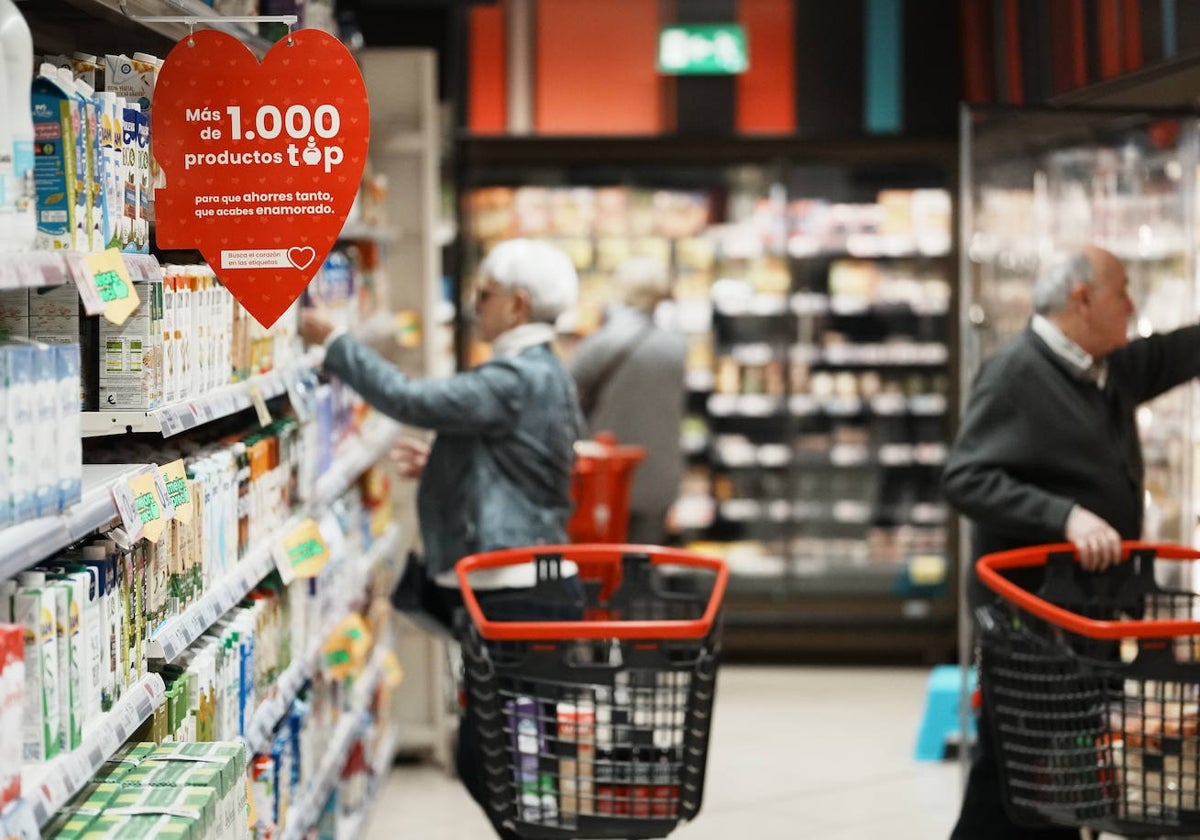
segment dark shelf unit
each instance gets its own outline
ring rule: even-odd
[[[907,405],[892,414],[876,413],[868,400],[855,413],[843,418],[817,404],[815,412],[792,410],[790,390],[761,416],[717,416],[707,410],[713,391],[699,386],[688,391],[688,412],[704,411],[711,426],[708,448],[684,454],[685,460],[749,479],[747,494],[763,505],[752,527],[787,544],[786,573],[780,578],[734,577],[727,597],[726,649],[737,658],[798,659],[900,658],[941,662],[956,655],[957,530],[955,516],[943,516],[946,530],[945,576],[935,587],[912,584],[898,569],[894,579],[868,567],[869,585],[855,592],[853,568],[845,567],[836,575],[797,576],[790,569],[805,558],[793,556],[791,542],[798,533],[818,526],[834,534],[863,535],[865,523],[823,514],[819,526],[801,510],[780,511],[779,499],[790,508],[803,490],[803,473],[849,473],[873,467],[899,473],[921,470],[929,474],[924,486],[936,488],[940,463],[849,464],[809,463],[794,442],[799,431],[810,421],[862,420],[911,421],[922,416]],[[623,186],[712,190],[718,214],[730,192],[732,168],[747,167],[769,171],[771,180],[798,185],[793,197],[818,195],[816,191],[803,192],[804,172],[843,173],[851,194],[829,196],[833,200],[874,200],[872,191],[888,188],[937,187],[957,196],[958,145],[943,138],[857,138],[843,141],[796,138],[603,137],[529,138],[460,136],[454,150],[458,195],[487,186]],[[884,370],[899,376],[941,372],[946,384],[936,443],[947,444],[957,404],[957,256],[952,241],[951,251],[933,256],[879,254],[879,261],[936,260],[951,292],[944,311],[923,314],[902,303],[877,304],[858,311],[826,312],[819,317],[843,331],[886,336],[902,321],[901,332],[915,332],[920,322],[937,322],[936,340],[948,350],[945,358],[936,362],[904,361],[883,366],[867,360],[815,361],[813,370],[846,371]],[[801,336],[801,318],[790,306],[771,314],[723,315],[713,306],[714,344],[726,337],[771,345],[771,353],[786,360]],[[790,453],[787,463],[719,465],[710,438],[716,427],[750,429],[755,439],[784,445]],[[827,292],[828,268],[835,259],[855,257],[850,248],[805,257],[776,254],[786,260],[793,292]],[[748,524],[718,517],[710,528],[684,536],[720,540],[744,536]],[[469,220],[460,216],[457,265],[474,265]],[[885,523],[901,521],[893,505],[881,505],[868,516]]]

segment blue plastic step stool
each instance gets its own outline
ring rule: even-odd
[[[947,738],[957,739],[960,733],[959,701],[962,675],[961,667],[954,665],[939,665],[932,670],[928,683],[925,710],[918,734],[915,755],[916,761],[939,761],[944,759]],[[974,691],[976,686],[976,673],[970,668],[968,675],[968,699]],[[976,731],[975,715],[970,713],[968,720],[968,737],[974,739]]]

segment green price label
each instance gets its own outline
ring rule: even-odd
[[[311,538],[288,549],[288,558],[292,566],[297,566],[320,555],[325,551],[325,548],[319,539]]]
[[[129,294],[128,287],[121,278],[118,272],[112,270],[108,270],[95,274],[95,284],[101,299],[105,303],[128,298]]]
[[[135,500],[135,508],[138,516],[143,524],[160,519],[161,511],[154,493],[151,492],[138,495]]]
[[[169,497],[172,503],[175,507],[180,507],[190,502],[190,496],[185,478],[176,478],[167,480],[166,485]]]

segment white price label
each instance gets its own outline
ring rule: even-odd
[[[37,287],[43,285],[43,278],[41,273],[35,265],[22,261],[18,261],[15,266],[18,282],[20,286],[30,288]]]
[[[41,277],[40,285],[51,286],[58,286],[68,281],[65,261],[58,255],[49,254],[40,261],[38,267]]]
[[[136,510],[133,491],[128,480],[121,480],[114,483],[111,491],[124,530],[130,543],[136,542],[140,537],[143,529],[143,524]]]
[[[117,732],[111,726],[106,726],[101,728],[97,735],[100,749],[108,756],[114,755],[118,751],[125,739],[121,738]]]
[[[168,437],[177,434],[183,430],[183,425],[175,411],[168,410],[160,413],[159,417],[164,437]]]
[[[13,289],[20,287],[20,279],[15,264],[0,258],[0,289]]]
[[[92,775],[101,768],[106,758],[105,751],[98,745],[94,745],[87,749],[87,757],[86,761]]]
[[[143,717],[139,711],[138,704],[143,699],[135,695],[121,705],[119,715],[119,732],[123,740],[127,739],[142,722]]]

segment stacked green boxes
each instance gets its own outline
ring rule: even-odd
[[[80,805],[54,819],[43,836],[65,840],[119,840],[151,837],[172,840],[248,840],[245,749],[241,743],[199,742],[155,745],[139,744],[127,748],[101,771],[102,782],[93,785]]]

